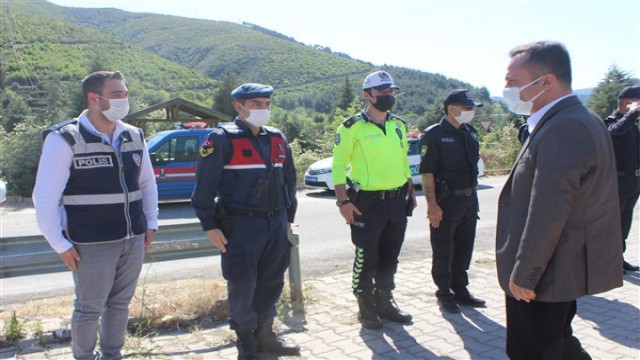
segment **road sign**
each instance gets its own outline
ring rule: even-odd
[[[490,130],[489,129],[492,123],[492,120],[480,120],[479,122],[482,127],[486,132],[490,132]]]

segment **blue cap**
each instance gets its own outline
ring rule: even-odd
[[[237,100],[243,100],[257,98],[271,98],[273,92],[273,88],[272,86],[254,83],[247,83],[240,86],[231,92],[231,96]]]

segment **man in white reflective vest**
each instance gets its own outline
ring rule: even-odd
[[[142,267],[144,255],[149,248],[157,228],[157,190],[150,160],[142,131],[121,121],[129,112],[128,92],[123,75],[119,72],[100,71],[90,74],[82,82],[83,97],[88,107],[79,117],[54,126],[43,133],[45,137],[33,194],[37,222],[45,238],[72,272],[75,285],[75,305],[71,320],[72,350],[75,359],[121,359],[128,318],[128,309]],[[100,353],[95,350],[99,332]]]

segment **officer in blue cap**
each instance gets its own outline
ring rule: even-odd
[[[212,244],[220,250],[222,271],[228,287],[229,325],[237,334],[238,359],[255,359],[260,351],[283,355],[299,355],[299,347],[280,338],[273,332],[273,320],[276,313],[275,305],[283,289],[285,272],[290,262],[290,245],[288,237],[297,207],[296,192],[296,173],[290,149],[286,137],[279,130],[268,126],[273,88],[267,85],[250,83],[241,85],[230,94],[234,99],[234,108],[238,114],[234,122],[221,124],[210,134],[201,147],[196,169],[196,183],[192,197],[192,204],[205,232]]]

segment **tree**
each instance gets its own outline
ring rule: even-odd
[[[62,121],[65,115],[65,101],[64,94],[61,88],[61,79],[58,72],[52,72],[49,78],[44,85],[44,90],[47,95],[46,102],[46,107],[45,118],[44,120],[51,124]]]
[[[22,96],[16,93],[10,91],[6,91],[8,103],[4,109],[2,109],[3,128],[7,133],[12,132],[16,125],[31,117],[32,113],[30,108]]]
[[[349,76],[346,76],[344,84],[341,90],[340,96],[337,105],[338,108],[345,110],[349,108],[355,98],[355,96],[352,85],[349,79]]]
[[[622,89],[627,86],[633,85],[634,80],[630,77],[629,73],[620,69],[616,66],[612,65],[601,82],[597,86],[593,91],[588,102],[589,108],[603,118],[610,114],[613,109],[617,108],[617,96]]]
[[[47,125],[34,123],[33,119],[27,119],[26,121],[16,124],[14,131],[7,133],[0,129],[0,163],[2,167],[2,173],[7,181],[8,192],[12,195],[26,197],[30,196],[35,182],[35,178],[41,147],[41,132]]]
[[[214,97],[214,102],[213,109],[228,115],[232,116],[235,114],[235,110],[233,106],[233,102],[230,94],[239,85],[237,79],[228,69],[223,75],[218,84]]]

